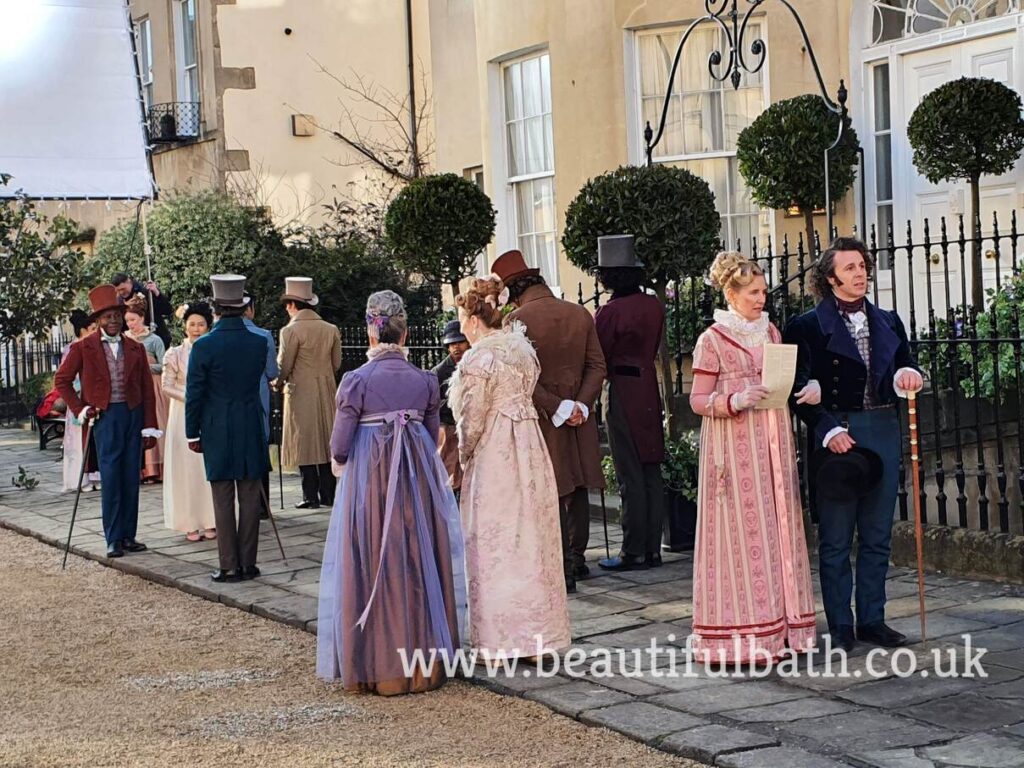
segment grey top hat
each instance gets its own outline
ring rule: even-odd
[[[598,237],[598,267],[602,269],[619,268],[641,268],[645,265],[636,257],[634,250],[635,240],[634,235],[611,235]]]
[[[313,291],[313,279],[308,277],[285,277],[285,290],[282,296],[282,301],[298,301],[303,302],[312,306],[316,306],[319,301],[318,297]]]
[[[214,302],[221,307],[232,307],[239,308],[247,306],[251,299],[244,294],[246,276],[234,274],[219,274],[210,276]]]

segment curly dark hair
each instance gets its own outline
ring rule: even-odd
[[[827,250],[823,252],[811,268],[811,291],[820,299],[828,297],[833,294],[832,286],[828,278],[835,278],[835,257],[837,253],[844,251],[854,251],[860,253],[864,259],[868,282],[872,281],[874,269],[874,258],[862,241],[852,237],[837,237],[832,241]]]
[[[599,281],[605,288],[613,293],[636,290],[645,284],[645,273],[643,268],[635,267],[625,268],[598,268],[597,273]]]
[[[509,297],[511,302],[517,302],[518,300],[527,289],[536,285],[547,285],[544,277],[540,275],[526,275],[521,277],[515,278],[507,282],[506,286],[509,290]]]

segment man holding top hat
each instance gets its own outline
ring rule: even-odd
[[[865,297],[875,264],[863,243],[853,238],[837,238],[812,267],[812,287],[820,300],[816,307],[789,322],[783,341],[799,346],[795,389],[814,379],[822,384],[821,404],[813,405],[792,401],[793,410],[809,426],[811,446],[811,481],[819,518],[820,574],[824,607],[833,644],[850,651],[857,640],[885,647],[904,646],[906,638],[885,624],[885,583],[891,547],[891,531],[897,496],[901,441],[896,399],[923,387],[923,379],[910,350],[904,325],[896,313],[875,308]],[[856,576],[856,629],[852,609],[853,577],[850,559],[855,529],[858,541]]]
[[[584,307],[555,297],[537,268],[528,267],[521,252],[513,249],[501,255],[491,266],[492,273],[507,286],[511,303],[518,307],[507,318],[521,321],[535,347],[541,370],[533,395],[534,405],[541,414],[540,425],[551,459],[558,487],[566,592],[575,592],[577,580],[590,574],[584,558],[589,539],[589,488],[603,489],[605,485],[601,468],[598,429],[592,409],[599,396],[606,371],[605,362],[592,317]]]
[[[101,285],[89,291],[90,320],[98,324],[98,332],[89,335],[72,345],[54,377],[55,388],[81,423],[91,422],[93,427],[82,431],[87,438],[92,431],[102,479],[102,517],[108,557],[121,557],[126,552],[144,551],[146,546],[136,540],[142,448],[151,448],[161,434],[157,427],[154,390],[146,350],[141,344],[123,335],[125,309],[113,285]],[[81,394],[75,393],[74,382],[77,375],[81,380]]]
[[[441,399],[440,410],[440,429],[438,439],[438,452],[448,474],[451,487],[458,499],[462,480],[462,470],[459,455],[456,421],[448,402],[448,388],[449,382],[464,354],[470,347],[470,341],[462,334],[460,321],[456,319],[446,323],[441,344],[447,348],[448,355],[441,363],[432,369],[439,382]]]
[[[212,488],[220,568],[210,577],[216,582],[235,581],[254,578],[260,573],[256,565],[260,517],[263,506],[262,479],[269,468],[268,445],[260,399],[260,382],[265,373],[267,338],[250,332],[242,318],[249,300],[244,294],[245,276],[227,274],[210,276],[214,300],[220,318],[211,331],[194,342],[190,356],[186,385],[186,435],[190,449],[203,454],[207,478]],[[238,502],[237,526],[235,511],[236,491]]]
[[[303,498],[296,508],[309,509],[333,506],[336,480],[331,470],[330,444],[335,414],[336,372],[341,368],[341,343],[338,328],[322,320],[314,309],[320,302],[313,290],[313,279],[306,277],[287,277],[281,301],[290,317],[290,322],[280,330],[279,371],[278,385],[284,388],[284,420],[282,440],[282,462],[284,466],[300,468]]]
[[[623,540],[620,555],[598,562],[601,569],[613,571],[633,570],[659,566],[663,522],[664,492],[661,470],[665,455],[661,400],[655,363],[661,344],[665,316],[661,301],[643,291],[644,265],[634,254],[634,235],[612,235],[598,238],[598,278],[612,298],[595,313],[596,330],[607,366],[608,393],[607,432],[622,500],[622,520]]]

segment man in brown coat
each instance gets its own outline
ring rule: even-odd
[[[288,325],[281,329],[278,362],[280,370],[278,384],[284,387],[284,419],[282,439],[282,465],[299,468],[302,480],[303,501],[295,506],[301,509],[317,509],[321,504],[329,507],[333,504],[336,481],[331,471],[330,440],[334,422],[336,385],[335,372],[341,368],[341,346],[338,328],[320,318],[314,309],[320,301],[313,291],[312,278],[288,276],[282,302],[291,319]]]
[[[536,349],[541,369],[540,377],[533,394],[533,401],[541,416],[540,424],[553,465],[559,494],[564,566],[567,592],[575,591],[575,580],[589,574],[584,558],[589,538],[589,488],[604,488],[597,425],[592,410],[600,394],[606,367],[592,317],[583,306],[555,298],[537,269],[528,268],[520,250],[503,253],[492,265],[492,272],[507,285],[510,301],[517,306],[508,319],[522,321]]]

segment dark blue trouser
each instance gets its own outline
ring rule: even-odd
[[[105,538],[108,545],[127,539],[134,539],[137,531],[141,461],[142,451],[143,406],[129,409],[125,403],[112,403],[94,425],[95,443],[101,478],[102,516]]]
[[[901,446],[898,416],[895,407],[850,413],[847,417],[850,435],[858,445],[876,452],[882,458],[883,472],[881,480],[876,489],[863,498],[839,502],[816,498],[819,515],[819,562],[823,602],[829,628],[833,630],[842,625],[853,626],[854,620],[851,604],[853,577],[850,558],[854,533],[856,529],[858,546],[856,569],[856,618],[858,626],[884,621],[885,585],[891,547],[891,534],[898,488],[898,472]]]

